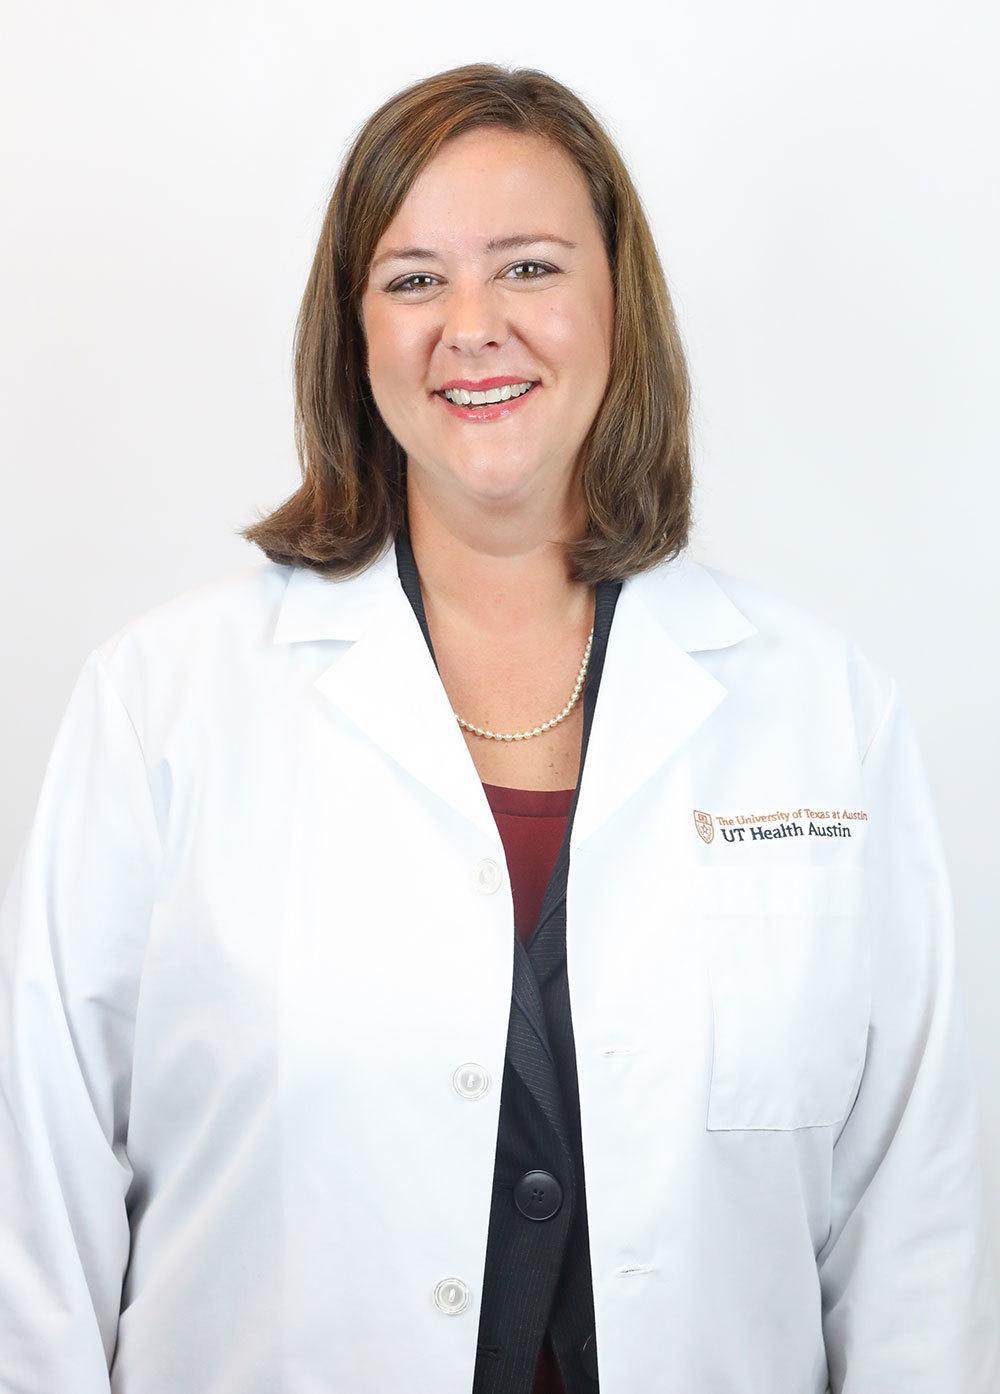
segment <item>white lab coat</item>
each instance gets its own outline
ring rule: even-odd
[[[66,712],[1,926],[0,1385],[6,1394],[108,1394],[144,1394],[468,1394],[472,1384],[511,987],[514,922],[501,838],[389,553],[360,577],[343,583],[269,564],[161,607],[101,647],[88,661]],[[946,871],[913,735],[893,685],[834,632],[797,610],[684,559],[625,582],[614,620],[574,827],[567,902],[568,970],[576,1043],[602,1394],[996,1394],[997,1324],[981,1207],[974,1095],[958,996]]]

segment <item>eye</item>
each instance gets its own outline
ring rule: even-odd
[[[517,280],[538,280],[548,275],[556,272],[556,268],[548,264],[535,261],[521,261],[513,265],[504,273],[505,277]]]
[[[400,292],[405,293],[427,289],[437,284],[437,278],[428,273],[412,273],[394,282],[387,288],[390,293]]]

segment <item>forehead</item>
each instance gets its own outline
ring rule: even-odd
[[[558,145],[540,136],[491,127],[471,131],[447,141],[418,176],[396,215],[381,237],[376,253],[389,244],[418,242],[424,246],[447,248],[541,228],[576,242],[601,236],[585,179],[574,160]]]

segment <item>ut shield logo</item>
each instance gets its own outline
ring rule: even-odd
[[[714,826],[712,818],[710,814],[701,811],[693,810],[693,816],[695,825],[699,835],[706,844],[710,844],[713,840],[714,836]]]

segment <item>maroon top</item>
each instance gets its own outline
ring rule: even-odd
[[[537,924],[546,887],[563,839],[574,794],[573,790],[544,791],[515,789],[485,784],[484,788],[503,843],[510,877],[516,930],[522,942],[527,944]]]
[[[537,925],[545,890],[563,840],[575,790],[544,791],[515,789],[483,784],[503,844],[510,878],[516,931],[523,944],[527,944]],[[565,1394],[554,1351],[546,1334],[537,1366],[532,1394]]]

